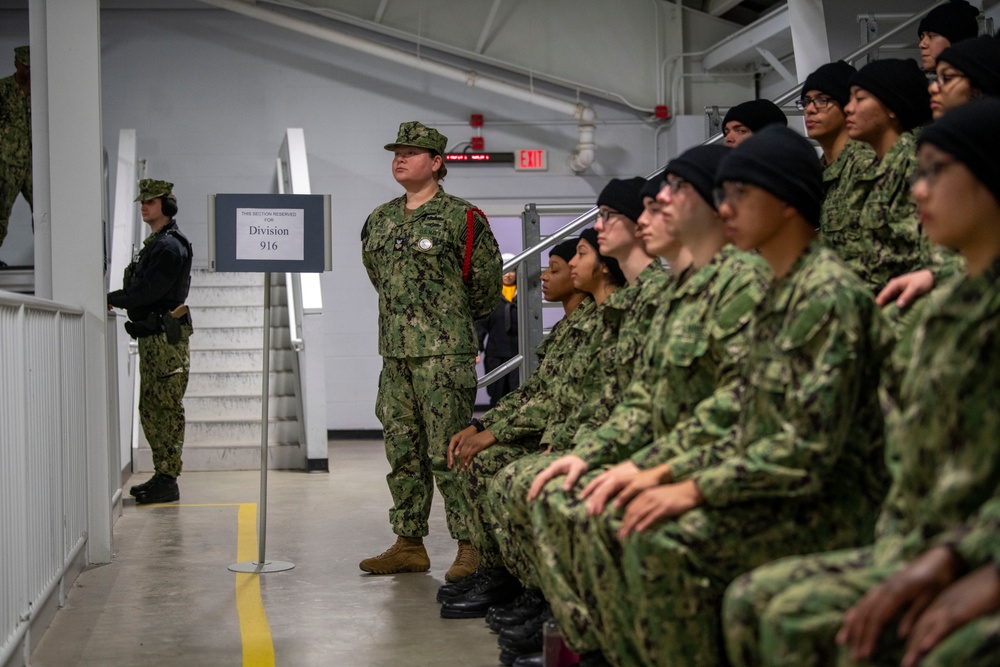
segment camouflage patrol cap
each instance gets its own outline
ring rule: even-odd
[[[400,124],[396,141],[384,146],[385,150],[392,151],[398,146],[410,146],[428,149],[440,155],[445,153],[447,142],[447,138],[436,130],[428,127],[417,121],[411,121]]]
[[[137,198],[133,201],[140,202],[172,194],[173,183],[161,180],[151,179],[142,179],[139,183],[139,192]]]
[[[15,62],[17,62],[30,67],[30,50],[29,46],[21,46],[14,49],[15,57]]]

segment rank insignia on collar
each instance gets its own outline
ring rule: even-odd
[[[421,238],[418,242],[418,248],[422,251],[429,251],[433,247],[433,243],[430,239],[425,237],[426,238]]]

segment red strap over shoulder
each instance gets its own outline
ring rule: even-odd
[[[471,208],[467,210],[467,229],[465,251],[462,272],[463,282],[468,284],[471,267],[474,238],[474,229],[475,223],[474,216],[477,212],[488,226],[489,223],[487,217],[479,208]]]

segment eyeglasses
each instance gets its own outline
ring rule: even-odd
[[[815,97],[809,97],[805,96],[795,102],[795,105],[798,110],[803,111],[811,104],[814,105],[817,110],[822,110],[828,107],[834,100],[833,98],[823,95],[819,95]]]
[[[946,87],[954,80],[965,78],[967,78],[966,75],[955,72],[946,72],[939,75],[937,74],[928,74],[928,81],[929,85],[935,84],[942,88]]]
[[[727,203],[731,206],[735,206],[746,194],[748,190],[747,184],[735,182],[722,186],[713,189],[713,199],[716,209],[721,208],[723,204]]]
[[[597,217],[601,222],[608,223],[611,218],[615,216],[622,215],[620,212],[609,209],[599,209],[597,213]]]
[[[679,193],[685,185],[689,185],[689,182],[681,178],[666,178],[661,189],[666,189],[670,191],[671,195],[675,195]]]
[[[923,167],[918,166],[910,178],[910,187],[915,186],[918,181],[925,180],[928,187],[936,185],[942,171],[957,163],[954,161],[938,161]]]

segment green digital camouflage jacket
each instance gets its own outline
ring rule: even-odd
[[[861,522],[864,516],[870,531],[889,480],[884,465],[884,425],[878,395],[881,372],[894,343],[890,325],[882,316],[868,288],[828,249],[815,242],[796,262],[787,276],[770,287],[755,316],[753,338],[742,375],[747,379],[739,424],[727,438],[690,450],[668,461],[673,480],[694,479],[709,506],[720,506],[772,498],[828,498],[830,511],[844,511],[845,520]]]
[[[499,442],[509,444],[521,437],[517,428],[513,425],[522,406],[532,403],[538,396],[547,395],[548,385],[559,379],[567,362],[577,351],[582,330],[586,328],[579,323],[598,318],[597,304],[588,296],[570,315],[557,322],[549,334],[536,350],[539,360],[538,368],[516,389],[505,396],[481,418],[483,425],[492,432]]]
[[[875,543],[876,564],[908,560],[936,544],[953,545],[971,565],[997,556],[996,532],[986,535],[997,519],[997,496],[1000,485],[1000,457],[998,451],[1000,388],[1000,259],[978,277],[960,276],[927,296],[918,319],[893,352],[895,364],[907,368],[896,395],[889,397],[888,446],[894,482],[882,507]]]
[[[891,278],[932,265],[934,260],[929,242],[921,231],[914,201],[910,195],[910,180],[916,167],[915,132],[905,132],[881,160],[859,161],[847,183],[838,186],[838,199],[824,206],[830,210],[821,223],[821,232],[825,245],[835,251],[845,262],[876,294]]]
[[[520,439],[529,439],[539,442],[550,424],[564,422],[569,406],[574,406],[583,400],[583,389],[581,379],[589,363],[586,353],[592,346],[592,341],[601,337],[605,323],[603,316],[604,307],[590,300],[591,308],[586,317],[574,318],[568,323],[567,340],[567,352],[543,389],[526,398],[504,421],[490,421],[488,427],[499,442],[510,444]]]
[[[766,264],[757,256],[742,252],[728,245],[703,267],[682,276],[667,302],[658,309],[649,328],[649,338],[633,379],[609,417],[599,428],[576,439],[573,453],[581,457],[593,468],[622,461],[652,445],[640,458],[657,457],[663,441],[675,431],[682,448],[721,437],[731,429],[738,416],[738,365],[747,351],[752,315],[763,294],[771,274]],[[703,410],[705,400],[713,405]]]
[[[474,213],[472,254],[467,281],[463,279],[467,233],[467,212],[474,207],[468,202],[447,194],[441,188],[433,198],[405,216],[405,195],[375,209],[367,219],[361,233],[363,263],[378,294],[379,306],[378,350],[381,356],[399,358],[478,353],[478,342],[473,321],[489,314],[500,295],[502,262],[497,243],[484,218]]]
[[[31,114],[30,97],[23,94],[13,75],[0,79],[0,163],[16,166],[25,166],[31,163]]]
[[[565,420],[550,422],[542,439],[542,444],[553,447],[554,451],[562,451],[571,447],[575,436],[594,429],[605,421],[630,382],[647,340],[651,322],[658,306],[668,298],[674,281],[673,274],[665,269],[659,260],[653,260],[636,278],[634,283],[611,294],[603,303],[604,326],[600,336],[593,338],[589,349],[582,352],[582,358],[590,362],[578,383],[583,398],[575,403],[576,397],[567,391],[562,399],[568,402]]]

